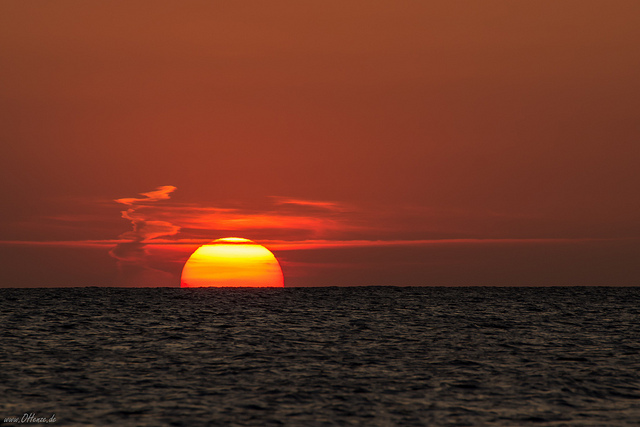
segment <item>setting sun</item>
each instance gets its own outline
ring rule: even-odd
[[[273,254],[266,248],[247,239],[232,237],[216,240],[200,247],[190,256],[183,268],[181,279],[181,287],[284,287],[283,275],[279,263]]]

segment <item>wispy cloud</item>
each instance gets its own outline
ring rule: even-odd
[[[502,238],[500,239],[430,239],[408,240],[317,240],[295,241],[270,241],[266,240],[261,242],[263,244],[274,250],[286,251],[289,250],[308,250],[319,249],[369,247],[395,247],[447,245],[448,246],[478,246],[501,245],[546,245],[569,244],[629,240],[638,240],[636,239],[615,239],[593,238]]]
[[[169,194],[176,190],[177,188],[173,186],[159,186],[156,190],[149,192],[139,194],[146,197],[142,198],[126,198],[116,199],[115,201],[119,203],[132,206],[146,203],[153,202],[170,199]]]
[[[117,202],[131,207],[121,213],[122,218],[129,220],[132,225],[132,230],[124,233],[118,237],[122,240],[108,253],[118,261],[119,276],[118,281],[126,283],[135,281],[138,286],[142,283],[158,286],[162,286],[166,282],[173,279],[172,275],[163,271],[150,267],[146,258],[148,254],[145,248],[149,240],[164,236],[175,235],[180,231],[180,227],[170,222],[151,218],[145,213],[139,211],[140,207],[150,203],[170,199],[169,194],[177,188],[170,186],[162,186],[153,191],[141,194],[145,198],[126,198],[116,199]]]
[[[344,205],[336,202],[320,201],[300,199],[281,197],[274,196],[273,198],[278,205],[288,205],[308,207],[313,208],[326,210],[331,211],[341,212],[346,210]]]
[[[264,202],[248,206],[224,204],[216,206],[201,206],[175,202],[169,199],[177,187],[164,186],[136,197],[116,199],[117,204],[127,206],[120,216],[131,223],[131,229],[110,240],[92,238],[75,241],[5,241],[0,244],[100,248],[110,248],[109,254],[117,260],[120,273],[118,280],[125,282],[142,277],[149,283],[166,281],[170,279],[162,269],[164,264],[158,261],[158,254],[163,252],[166,259],[182,260],[198,246],[218,238],[231,236],[246,237],[277,251],[307,251],[340,248],[415,247],[445,246],[489,248],[498,245],[545,245],[554,246],[626,240],[619,236],[582,233],[580,229],[573,233],[559,232],[534,218],[514,218],[489,212],[443,211],[398,206],[358,208],[337,202],[281,197],[270,197]],[[55,217],[71,224],[85,218],[77,215]],[[524,221],[529,225],[524,228],[518,228]]]
[[[362,229],[362,225],[356,224],[343,206],[337,203],[310,201],[296,199],[270,198],[273,202],[260,208],[199,207],[184,205],[160,206],[156,207],[146,206],[143,210],[152,212],[155,218],[179,225],[182,229],[180,237],[189,238],[208,237],[212,239],[223,237],[230,232],[247,232],[249,238],[313,239],[342,237],[347,233]]]
[[[413,246],[452,245],[462,246],[467,245],[481,246],[486,245],[540,245],[563,244],[574,244],[594,242],[636,242],[640,239],[632,237],[628,238],[522,238],[470,239],[386,240],[301,240],[297,241],[283,240],[271,240],[263,239],[257,242],[271,249],[283,251],[292,250],[304,250],[357,247]],[[129,242],[118,239],[109,240],[25,241],[0,241],[0,245],[68,247],[83,247],[106,248]],[[156,248],[175,249],[187,247],[196,247],[210,242],[210,239],[164,239],[159,238],[145,242],[147,248]]]
[[[172,212],[176,221],[180,223],[182,227],[201,230],[220,231],[264,230],[295,231],[304,231],[311,235],[320,236],[329,231],[339,231],[353,228],[343,220],[316,216],[284,214],[273,212],[258,213],[238,211],[226,212],[194,212],[187,209],[181,209]]]

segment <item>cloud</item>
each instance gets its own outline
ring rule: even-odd
[[[158,237],[178,234],[180,227],[169,222],[149,219],[144,215],[137,213],[134,208],[132,208],[122,212],[122,217],[131,221],[133,226],[133,230],[120,235],[120,238],[138,242],[147,241]]]
[[[451,246],[476,246],[539,245],[565,245],[596,242],[634,241],[638,239],[598,238],[489,238],[483,239],[467,238],[465,239],[427,239],[405,240],[322,240],[288,241],[269,240],[260,242],[273,250],[288,251],[347,248],[384,247]]]
[[[175,186],[162,186],[151,192],[143,193],[139,194],[146,197],[142,198],[126,198],[116,199],[115,201],[119,203],[132,206],[133,205],[170,199],[169,194],[177,189]]]
[[[313,216],[282,214],[272,212],[262,213],[238,212],[216,213],[191,212],[187,210],[180,212],[176,212],[176,216],[184,227],[195,229],[215,231],[273,230],[289,233],[295,231],[301,231],[311,235],[319,235],[331,230],[344,230],[350,227],[342,221],[334,219]]]
[[[313,208],[326,210],[331,211],[341,212],[346,210],[342,204],[334,202],[320,201],[309,200],[289,198],[279,197],[273,197],[278,205],[288,205],[308,207]]]
[[[116,199],[117,202],[131,207],[121,212],[122,218],[129,220],[132,225],[132,230],[124,233],[118,237],[124,241],[117,244],[109,253],[113,258],[118,259],[118,284],[137,286],[167,286],[174,278],[171,274],[149,266],[147,257],[148,253],[146,249],[147,242],[158,237],[175,235],[180,231],[180,227],[170,222],[150,218],[148,213],[141,212],[140,208],[149,203],[170,199],[169,194],[175,190],[175,186],[162,186],[153,191],[141,194],[145,198],[128,198]]]
[[[420,246],[480,246],[502,245],[561,245],[614,242],[628,242],[634,244],[638,243],[640,239],[631,237],[632,238],[525,238],[449,239],[411,240],[273,240],[263,239],[257,242],[271,249],[281,251],[290,251],[358,247],[397,247]],[[8,240],[0,241],[0,245],[11,246],[27,246],[85,248],[94,248],[98,249],[124,245],[131,241],[113,240],[74,240],[28,241]],[[212,239],[165,239],[157,238],[144,243],[145,249],[153,248],[177,251],[194,250],[201,245],[209,243]],[[133,259],[138,247],[130,244],[131,252],[128,256],[127,252],[119,253],[123,258],[128,257]]]
[[[296,240],[336,238],[346,238],[349,233],[361,231],[366,227],[354,220],[354,212],[348,212],[341,204],[274,197],[268,205],[257,208],[249,208],[245,206],[233,208],[227,207],[203,207],[184,205],[145,207],[145,210],[153,210],[154,218],[181,226],[181,238],[207,238],[211,240],[221,237],[227,237],[231,233],[237,233],[252,239],[283,239]]]

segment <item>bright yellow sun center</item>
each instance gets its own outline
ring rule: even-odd
[[[284,287],[283,275],[279,263],[273,254],[266,248],[247,239],[232,237],[216,240],[200,247],[193,253],[184,265],[181,278],[181,287]]]

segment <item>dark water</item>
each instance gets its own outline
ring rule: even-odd
[[[219,289],[0,289],[0,418],[33,413],[37,417],[56,417],[56,425],[364,425],[368,426],[459,425],[596,425],[640,425],[640,288],[375,288]]]

